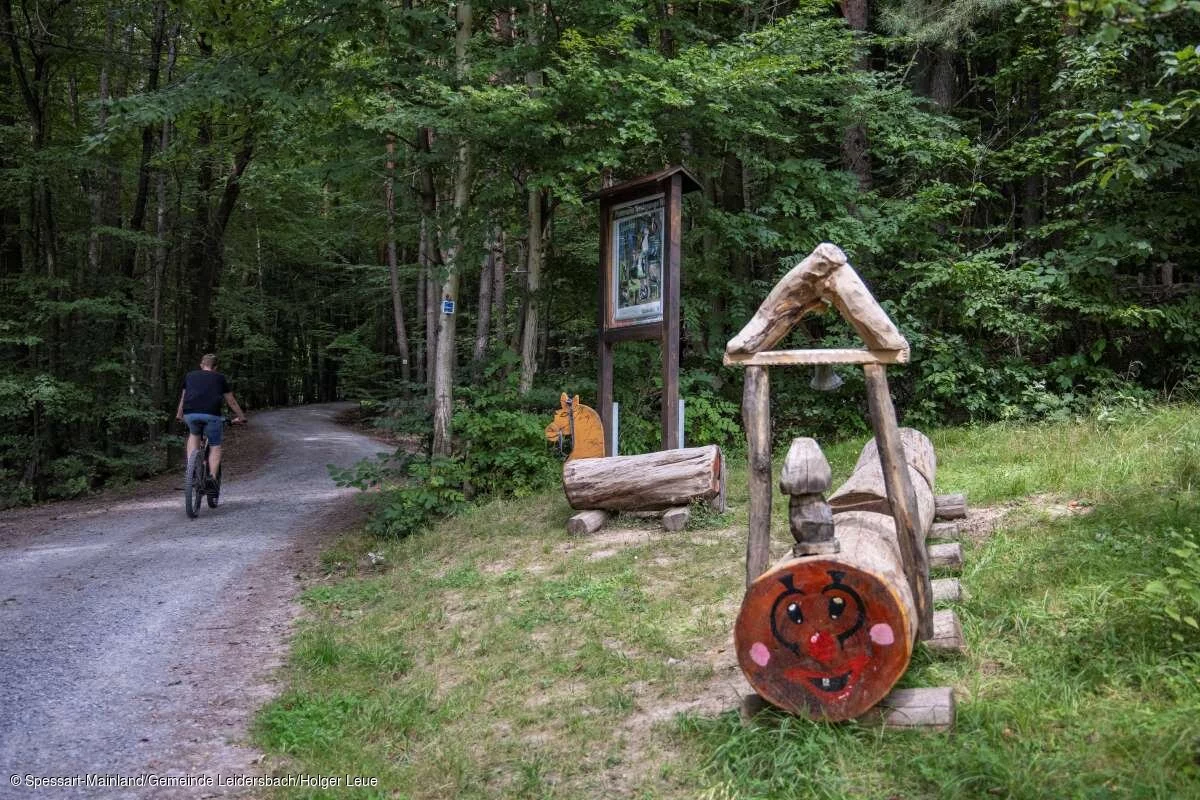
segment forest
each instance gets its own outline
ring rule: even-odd
[[[1065,417],[1111,402],[1138,403],[1200,387],[1200,124],[1200,3],[1181,0],[754,0],[489,3],[412,0],[0,0],[0,508],[75,495],[177,466],[179,434],[172,421],[183,374],[213,351],[246,409],[339,399],[364,400],[398,431],[419,437],[425,455],[404,466],[413,476],[448,468],[455,498],[485,491],[519,492],[542,475],[548,448],[540,433],[562,390],[595,400],[599,220],[590,192],[679,163],[703,184],[684,204],[681,391],[687,402],[687,440],[738,446],[741,375],[720,365],[723,348],[782,274],[822,240],[840,245],[913,346],[913,363],[895,373],[893,388],[903,420],[918,425]],[[776,431],[829,435],[863,430],[861,376],[847,369],[842,392],[815,396],[802,376],[781,379]],[[616,351],[623,452],[657,447],[658,349],[632,344]],[[851,331],[832,318],[808,327],[809,339],[838,347]]]

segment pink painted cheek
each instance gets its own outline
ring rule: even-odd
[[[895,639],[894,632],[890,625],[883,623],[879,623],[871,627],[869,634],[871,641],[880,645],[890,645],[894,643]]]
[[[762,642],[755,642],[751,647],[749,652],[751,660],[760,667],[765,667],[768,663],[771,657],[768,649]]]

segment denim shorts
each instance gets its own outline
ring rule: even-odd
[[[184,415],[184,420],[188,427],[191,434],[196,435],[204,434],[208,437],[208,441],[211,446],[221,446],[224,421],[223,417],[204,413],[189,413]]]

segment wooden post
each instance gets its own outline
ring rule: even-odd
[[[599,343],[599,370],[598,395],[598,409],[603,429],[604,447],[603,456],[613,456],[615,449],[612,434],[614,430],[613,423],[613,345],[602,334]]]
[[[661,411],[664,449],[680,448],[679,423],[680,288],[681,214],[682,192],[682,174],[674,173],[663,185],[665,197],[662,274],[663,286],[662,350],[663,354]]]
[[[929,639],[934,635],[929,568],[923,534],[917,520],[917,499],[908,471],[895,413],[886,378],[886,367],[879,364],[864,364],[870,415],[888,496],[896,526],[897,539],[918,617],[918,635],[921,640]]]
[[[746,582],[747,588],[766,570],[770,556],[770,526],[772,495],[771,431],[768,369],[764,367],[747,367],[745,373],[745,381],[743,401],[743,419],[748,439],[749,483],[749,529],[746,554]]]

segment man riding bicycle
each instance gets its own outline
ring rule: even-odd
[[[215,370],[217,355],[209,353],[203,356],[200,362],[200,369],[189,372],[185,377],[176,417],[186,423],[190,433],[187,444],[188,461],[199,447],[201,433],[207,436],[210,448],[209,470],[212,475],[219,475],[223,421],[221,414],[223,401],[228,404],[235,414],[234,423],[245,422],[245,415],[236,400],[225,376]]]

